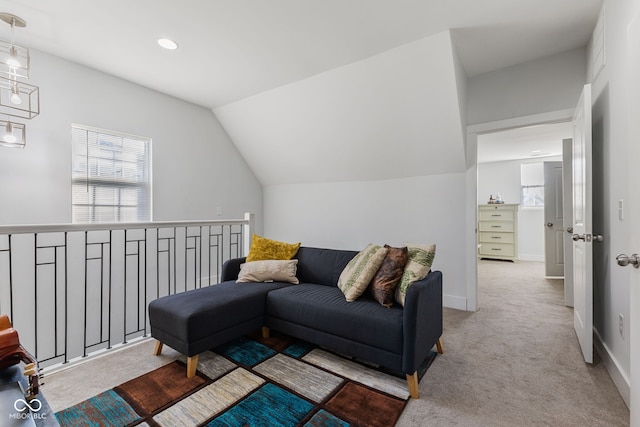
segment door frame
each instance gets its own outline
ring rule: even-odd
[[[630,318],[627,324],[627,335],[630,340],[630,371],[629,396],[628,403],[630,411],[630,425],[638,425],[640,421],[640,363],[638,359],[640,355],[640,309],[640,271],[629,271],[630,303],[629,310]],[[629,79],[627,83],[627,88],[631,94],[637,94],[640,90],[640,82],[631,77],[640,69],[640,61],[638,57],[640,34],[640,8],[635,8],[634,17],[627,26],[627,52],[629,75]],[[635,162],[640,156],[640,148],[636,141],[640,127],[635,119],[640,112],[640,103],[633,95],[629,97],[628,108],[628,138],[626,142],[629,150],[629,182],[634,183],[636,178],[640,175],[636,168]],[[629,254],[640,251],[640,233],[633,222],[628,226],[630,230],[629,246],[623,249]],[[632,218],[640,212],[640,201],[633,197],[633,185],[629,185],[629,198],[626,216]]]
[[[563,139],[563,185],[564,221],[563,228],[565,232],[564,247],[564,260],[565,264],[564,287],[565,305],[572,308],[574,304],[573,277],[573,242],[571,237],[573,229],[573,220],[572,215],[568,216],[565,214],[572,211],[573,197],[573,187],[572,180],[573,174],[572,167],[572,160],[573,142],[572,138]]]
[[[574,108],[570,109],[558,110],[550,112],[467,126],[466,144],[467,164],[466,178],[467,188],[467,213],[466,217],[467,243],[466,263],[467,281],[467,311],[478,311],[478,305],[477,296],[478,292],[477,221],[477,209],[471,209],[477,205],[477,164],[478,136],[483,134],[530,126],[573,121]]]

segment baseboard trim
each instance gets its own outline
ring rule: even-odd
[[[617,388],[628,408],[630,405],[630,380],[628,375],[621,369],[620,365],[607,346],[602,340],[598,332],[594,329],[594,346]]]
[[[456,296],[450,295],[443,295],[443,305],[444,307],[467,311],[467,298],[463,297]]]
[[[544,255],[527,254],[521,254],[519,255],[520,261],[525,261],[544,262]]]

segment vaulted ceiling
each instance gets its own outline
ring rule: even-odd
[[[10,12],[27,20],[27,28],[16,30],[17,42],[103,71],[159,91],[212,109],[263,185],[300,182],[380,179],[460,171],[464,166],[464,89],[465,78],[586,45],[603,0],[319,0],[180,0],[58,0],[54,1],[4,0],[0,12]],[[156,45],[159,36],[174,39],[180,48],[167,52]],[[0,38],[8,39],[8,29],[3,25]]]

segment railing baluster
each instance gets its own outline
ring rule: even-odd
[[[123,249],[124,257],[124,269],[123,296],[124,300],[123,313],[123,344],[127,344],[127,327],[126,329],[127,321],[127,242],[128,244],[127,234],[128,230],[124,230],[124,251]]]
[[[83,357],[87,356],[86,350],[87,348],[87,300],[88,300],[87,296],[88,292],[87,293],[88,273],[88,231],[85,231],[85,250],[84,273],[84,338],[83,353]]]
[[[108,311],[107,315],[108,319],[107,326],[107,349],[111,349],[111,326],[112,304],[112,278],[111,269],[113,257],[113,234],[112,236],[113,230],[109,230],[109,268],[110,272],[107,285],[108,287]]]
[[[33,297],[34,301],[34,357],[38,360],[38,291],[38,268],[39,264],[38,259],[38,248],[37,243],[38,237],[38,233],[34,233],[34,255],[35,259],[34,278],[34,293]]]
[[[57,264],[58,266],[57,259],[58,261],[57,254],[57,246],[54,249],[54,355],[58,355],[57,340],[57,330],[58,332],[57,323],[58,312],[57,308],[58,304],[57,303]]]
[[[64,299],[64,314],[64,335],[65,339],[64,352],[64,359],[62,363],[65,364],[68,362],[68,312],[68,263],[69,265],[68,256],[68,234],[66,231],[64,234],[65,238],[64,239],[65,268]],[[56,331],[56,340],[57,338],[58,331]]]
[[[12,236],[10,233],[8,236],[9,259],[9,283],[10,287],[9,291],[10,295],[10,314],[12,320],[13,318],[13,281],[12,258],[12,252],[11,248]]]
[[[100,245],[101,262],[100,263],[100,311],[99,334],[99,341],[102,341],[104,338],[103,322],[104,312],[104,282],[103,284],[104,276],[104,241]]]
[[[143,313],[144,325],[144,332],[143,336],[146,337],[147,335],[147,322],[146,315],[147,311],[146,308],[148,304],[147,301],[147,275],[148,271],[147,268],[148,260],[147,255],[148,251],[147,240],[148,239],[147,232],[147,227],[144,230],[145,253],[144,272],[144,305],[145,309]]]

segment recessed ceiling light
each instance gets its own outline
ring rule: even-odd
[[[174,41],[170,39],[165,38],[161,38],[157,40],[157,43],[162,47],[169,50],[174,50],[178,48],[178,44]]]
[[[536,149],[537,150],[533,150],[532,149],[531,154],[538,154],[542,152],[542,150]]]

